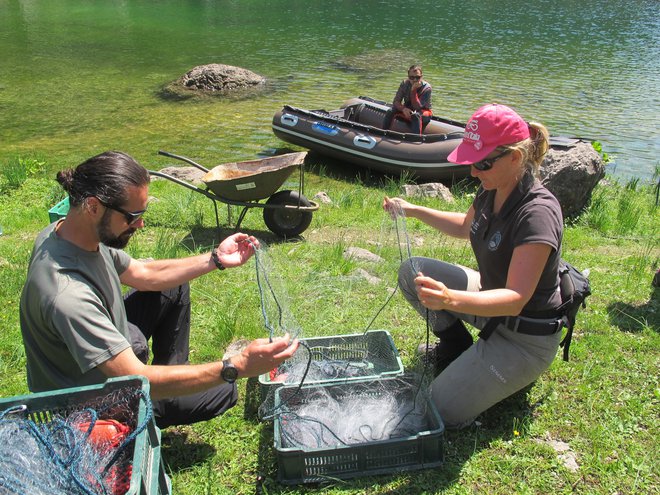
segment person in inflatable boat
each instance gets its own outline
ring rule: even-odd
[[[408,70],[408,77],[402,81],[397,91],[393,101],[392,108],[387,112],[384,123],[384,129],[391,129],[395,119],[404,120],[408,125],[411,133],[422,134],[424,129],[429,122],[432,115],[432,88],[430,84],[423,79],[422,69],[420,65],[412,65]]]

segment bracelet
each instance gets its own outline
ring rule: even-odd
[[[211,254],[211,258],[215,265],[218,270],[223,270],[226,268],[221,262],[219,258],[217,253],[217,249],[213,249]]]

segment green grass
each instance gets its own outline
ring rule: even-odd
[[[565,229],[564,257],[581,269],[590,269],[593,294],[579,317],[568,364],[559,357],[536,383],[479,416],[478,423],[464,430],[446,432],[446,462],[439,468],[311,486],[288,487],[278,484],[271,426],[255,419],[252,384],[241,380],[241,402],[224,417],[192,426],[171,428],[163,432],[163,457],[176,494],[434,494],[501,493],[546,494],[660,494],[660,478],[658,472],[660,386],[658,382],[660,338],[660,289],[651,288],[652,275],[660,263],[659,209],[655,202],[654,184],[619,184],[611,178],[596,189],[590,209]],[[306,173],[306,196],[325,190],[334,203],[321,206],[301,241],[282,242],[266,230],[259,209],[251,209],[241,229],[260,237],[269,247],[264,253],[275,286],[286,293],[291,315],[306,336],[362,332],[381,309],[371,327],[387,329],[392,335],[406,367],[414,364],[414,349],[425,337],[425,324],[397,293],[388,303],[389,291],[394,288],[400,255],[391,220],[381,211],[382,196],[398,194],[399,181],[381,180],[368,174],[358,179],[322,163]],[[26,393],[25,362],[18,320],[18,302],[34,237],[48,222],[47,210],[62,197],[47,163],[22,176],[12,164],[2,164],[0,203],[0,269],[2,276],[0,296],[6,307],[0,314],[0,396]],[[264,336],[254,259],[243,267],[210,274],[192,282],[192,358],[196,363],[219,358],[231,340]],[[134,258],[182,256],[208,250],[221,235],[229,233],[226,205],[219,205],[222,230],[217,232],[211,200],[166,181],[156,181],[149,190],[153,199],[145,218],[148,226],[137,235],[127,249]],[[433,256],[474,267],[474,260],[468,243],[449,239],[412,219],[406,224],[413,255]],[[414,200],[431,206],[465,211],[474,191],[468,183],[455,186],[456,202],[446,205],[434,199]],[[359,246],[383,257],[381,264],[343,258],[344,249]],[[550,441],[564,441],[579,467],[575,473],[566,467]],[[360,268],[381,280],[373,285],[357,274]]]

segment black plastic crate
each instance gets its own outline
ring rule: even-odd
[[[385,330],[373,330],[358,334],[351,334],[309,338],[301,339],[301,346],[294,356],[279,367],[307,363],[310,357],[303,345],[304,344],[311,350],[311,363],[319,363],[325,360],[332,360],[349,362],[352,360],[359,361],[367,357],[372,363],[371,367],[358,376],[341,378],[331,377],[324,379],[305,379],[305,385],[311,384],[338,381],[362,380],[368,378],[395,376],[403,374],[404,368],[397,349],[389,332]],[[278,387],[286,384],[286,382],[273,381],[269,374],[261,374],[259,378],[263,400],[265,399],[273,386]]]
[[[339,478],[344,479],[436,467],[442,464],[444,457],[444,425],[435,406],[424,391],[418,391],[413,387],[401,389],[402,379],[390,377],[369,380],[301,386],[283,386],[275,391],[275,408],[279,410],[274,422],[274,444],[278,466],[278,480],[285,484],[315,483]],[[312,399],[320,389],[337,399],[350,395],[361,394],[373,398],[390,393],[411,403],[416,400],[425,400],[425,429],[409,436],[384,440],[327,447],[287,447],[284,431],[288,413],[298,411]]]

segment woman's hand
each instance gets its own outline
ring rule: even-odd
[[[221,242],[217,249],[218,257],[223,266],[229,268],[239,266],[243,264],[254,254],[254,250],[259,248],[259,242],[255,237],[242,233],[237,233],[228,237]]]
[[[414,281],[418,298],[421,304],[425,307],[432,310],[443,310],[452,308],[454,301],[454,291],[450,289],[443,283],[426,276],[419,272]]]
[[[400,198],[390,198],[385,195],[383,202],[383,209],[391,215],[392,219],[396,219],[396,217],[406,216],[408,211],[414,206],[410,203]]]

